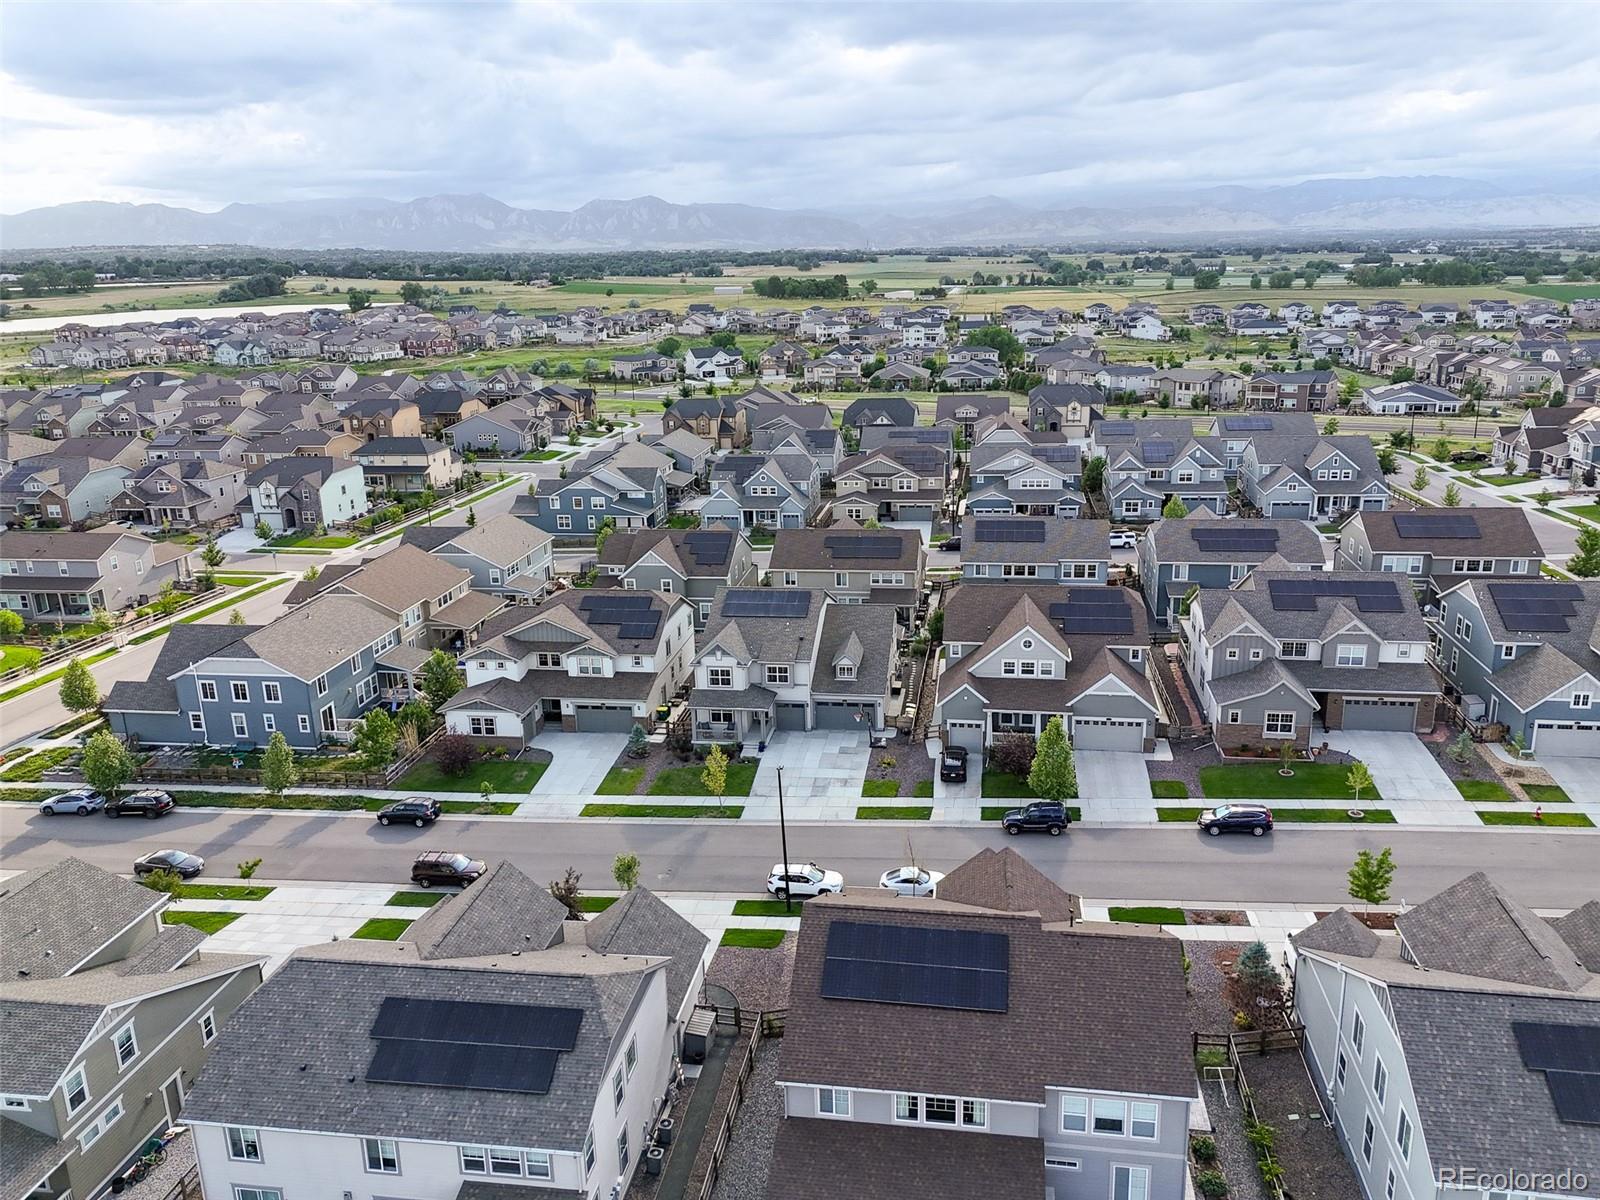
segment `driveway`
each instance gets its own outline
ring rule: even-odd
[[[1600,813],[1600,758],[1582,758],[1537,756],[1533,764],[1545,769],[1576,805],[1584,806],[1593,814]]]
[[[1116,807],[1149,806],[1152,802],[1150,779],[1141,753],[1097,750],[1077,750],[1075,756],[1079,798],[1088,819],[1090,806],[1108,802]]]
[[[785,804],[788,815],[804,818],[800,806],[837,808],[843,804],[852,810],[862,803],[861,790],[871,756],[868,734],[849,731],[780,731],[774,734],[760,760],[751,796],[777,798],[777,769],[782,766]]]
[[[551,752],[552,763],[530,792],[534,796],[591,796],[626,746],[629,735],[618,733],[567,733],[545,729],[529,743],[534,748]]]
[[[1405,732],[1363,731],[1329,731],[1322,735],[1332,749],[1344,752],[1365,763],[1370,771],[1375,784],[1385,801],[1428,801],[1438,805],[1443,800],[1451,807],[1459,807],[1459,792],[1430,752],[1414,734]]]

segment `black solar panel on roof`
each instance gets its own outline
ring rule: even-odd
[[[1476,518],[1469,515],[1412,513],[1396,513],[1393,518],[1396,534],[1403,539],[1434,537],[1457,539],[1475,539],[1482,536]]]
[[[1221,422],[1225,431],[1238,433],[1270,431],[1273,427],[1273,423],[1269,418],[1261,417],[1239,416],[1235,417],[1224,417]]]
[[[1268,589],[1273,607],[1278,611],[1316,611],[1318,598],[1335,597],[1353,599],[1361,612],[1403,612],[1404,606],[1397,585],[1388,581],[1355,581],[1309,578],[1292,580],[1276,579],[1268,581]]]
[[[538,1005],[441,1000],[411,997],[392,996],[384,998],[370,1033],[376,1038],[475,1043],[569,1051],[574,1049],[584,1014],[582,1009]]]
[[[1547,1071],[1546,1083],[1559,1119],[1565,1123],[1591,1125],[1600,1125],[1600,1074],[1563,1071]]]
[[[1547,1071],[1554,1070],[1600,1074],[1600,1025],[1572,1025],[1542,1022],[1513,1021],[1511,1026],[1523,1064],[1531,1070]]]
[[[1165,440],[1149,440],[1139,444],[1146,463],[1162,463],[1169,462],[1173,459],[1175,452],[1175,444]]]
[[[652,601],[649,595],[606,594],[588,596],[581,600],[579,606],[580,610],[598,610],[605,609],[614,610],[647,609],[651,607]]]
[[[901,555],[902,542],[896,537],[849,535],[838,535],[824,537],[824,545],[832,556],[844,558],[896,559]]]
[[[730,556],[733,540],[732,531],[695,531],[687,534],[683,540],[696,564],[703,567],[726,566]]]
[[[489,1045],[380,1039],[366,1073],[367,1082],[390,1083],[536,1094],[549,1093],[559,1056],[556,1050]]]
[[[1095,427],[1096,436],[1117,437],[1130,437],[1134,435],[1135,427],[1133,421],[1107,421],[1098,423]]]
[[[830,924],[820,990],[826,998],[990,1012],[1007,1012],[1009,996],[1009,936],[999,933],[840,921]]]
[[[1576,615],[1576,604],[1583,599],[1583,590],[1574,584],[1536,582],[1490,582],[1487,586],[1502,621],[1508,629],[1530,632],[1565,632],[1571,630],[1570,619]]]
[[[984,519],[979,519],[976,523],[975,535],[978,541],[1021,543],[1043,543],[1046,539],[1046,527],[1043,521]]]
[[[1255,528],[1242,526],[1195,528],[1189,530],[1192,539],[1201,550],[1211,552],[1243,551],[1250,552],[1271,552],[1276,550],[1280,532],[1275,528]]]
[[[799,590],[752,588],[748,589],[730,589],[723,595],[722,612],[727,617],[766,617],[796,619],[808,615],[811,603],[811,592]]]

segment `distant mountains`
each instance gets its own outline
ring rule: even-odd
[[[680,249],[876,248],[1120,242],[1136,238],[1171,240],[1259,235],[1298,236],[1315,233],[1458,232],[1600,226],[1600,173],[1549,191],[1502,188],[1478,181],[1440,176],[1354,180],[1320,179],[1280,188],[1224,187],[1100,197],[1094,203],[1062,207],[1029,206],[996,197],[848,211],[786,210],[735,204],[673,204],[653,196],[590,202],[571,212],[517,208],[485,195],[437,195],[404,202],[349,198],[259,204],[235,203],[213,213],[155,204],[80,202],[40,208],[0,218],[0,248],[11,250],[98,246],[239,245],[284,249],[356,249],[406,251],[566,251]]]

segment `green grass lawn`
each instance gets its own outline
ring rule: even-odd
[[[1477,810],[1477,814],[1481,822],[1486,825],[1570,827],[1593,827],[1593,822],[1586,814],[1579,812],[1563,812],[1545,813],[1537,820],[1534,813],[1517,811]]]
[[[195,623],[203,618],[237,605],[243,601],[289,582],[285,579],[275,579],[243,592],[236,593],[221,602],[196,611],[190,612],[179,618],[177,623]],[[128,644],[135,645],[166,635],[167,629],[162,628],[145,632],[130,638]],[[97,657],[102,657],[115,651],[107,651],[83,661],[92,662]]]
[[[394,801],[355,794],[322,793],[289,793],[274,797],[262,791],[244,792],[225,792],[194,790],[170,790],[178,806],[320,811],[376,811]],[[442,811],[454,815],[510,815],[516,811],[516,802],[490,802],[473,801],[443,801]]]
[[[623,803],[592,803],[584,806],[580,813],[581,817],[618,817],[684,819],[738,819],[743,813],[743,805],[724,805],[720,807],[713,805],[631,804]]]
[[[216,899],[242,901],[259,901],[271,894],[274,889],[269,886],[242,884],[223,884],[183,883],[178,894],[179,898],[190,899]]]
[[[1455,786],[1465,800],[1479,802],[1505,802],[1512,801],[1513,797],[1503,785],[1494,781],[1472,780],[1455,780]]]
[[[407,919],[393,918],[373,918],[368,920],[350,936],[355,939],[396,941],[413,922]]]
[[[301,547],[305,548],[340,549],[354,545],[359,539],[357,535],[335,534],[326,534],[318,536],[313,531],[289,535],[281,535],[270,540],[266,545],[273,548]]]
[[[660,770],[647,793],[653,795],[706,797],[710,795],[701,778],[704,766],[697,764]],[[753,762],[732,762],[727,766],[725,796],[749,796],[757,772],[757,764]]]
[[[162,915],[163,921],[168,924],[193,926],[208,935],[214,934],[237,920],[242,914],[225,912],[203,911],[179,911],[167,910]]]
[[[79,751],[76,746],[63,746],[35,752],[17,760],[0,772],[0,782],[39,782],[47,771],[60,766]]]
[[[1335,823],[1352,822],[1346,809],[1328,808],[1274,809],[1274,823]],[[1156,811],[1160,822],[1171,823],[1194,823],[1204,809],[1198,807],[1158,807]],[[1364,808],[1365,817],[1361,823],[1373,823],[1390,824],[1396,823],[1393,813],[1389,810]]]
[[[1561,786],[1553,784],[1523,784],[1523,789],[1529,800],[1539,804],[1558,803],[1571,803],[1571,798]]]
[[[32,669],[42,656],[42,650],[32,647],[9,645],[0,647],[0,671],[8,671],[16,669]]]
[[[577,901],[577,906],[580,911],[587,913],[596,913],[604,911],[616,903],[619,897],[586,896],[578,896]]]
[[[1200,780],[1204,797],[1218,799],[1326,799],[1351,800],[1354,794],[1344,781],[1350,769],[1348,764],[1296,762],[1293,777],[1280,777],[1276,763],[1246,764],[1218,764],[1201,767]],[[1359,806],[1380,801],[1381,797],[1373,787],[1365,790]]]
[[[861,795],[866,798],[891,798],[899,796],[899,782],[895,780],[865,780],[861,790]]]
[[[778,947],[783,941],[786,931],[781,929],[742,928],[729,928],[724,931],[720,942],[722,946],[769,949]]]
[[[385,903],[390,906],[425,908],[431,907],[444,898],[444,894],[435,892],[416,892],[406,891],[393,894]]]
[[[980,818],[984,821],[1000,821],[1007,812],[1017,805],[1000,805],[998,806],[982,806],[980,810]],[[1081,806],[1067,806],[1069,821],[1076,822],[1081,820]]]
[[[934,797],[934,780],[925,780],[916,782],[913,788],[912,795],[915,798],[930,799]]]
[[[1157,807],[1158,821],[1165,823],[1195,822],[1203,809],[1199,807]]]
[[[545,449],[523,457],[533,461],[551,461],[563,457],[566,451],[550,449]]]
[[[399,790],[480,792],[482,782],[487,782],[496,793],[527,794],[548,769],[549,764],[527,761],[479,760],[465,774],[458,776],[445,775],[434,762],[428,761],[417,764],[394,785]]]
[[[1010,798],[1025,799],[1032,799],[1036,796],[1025,779],[1009,773],[993,769],[984,769],[982,776],[982,785],[981,794],[984,799]]]
[[[1177,908],[1156,906],[1140,906],[1136,907],[1110,907],[1108,916],[1114,922],[1137,923],[1163,925],[1185,925],[1186,921],[1183,911]]]
[[[46,731],[40,735],[41,739],[48,740],[66,736],[71,733],[81,731],[87,732],[89,727],[100,723],[103,719],[100,713],[96,711],[81,714]]]
[[[1177,799],[1188,798],[1189,794],[1188,787],[1182,780],[1151,780],[1152,797],[1156,799]]]
[[[786,907],[785,902],[779,899],[742,899],[734,902],[733,916],[785,916],[792,915],[801,907],[802,899],[795,896],[791,902],[792,907]]]
[[[636,793],[645,771],[645,767],[629,767],[613,766],[596,789],[596,795],[632,795]]]
[[[68,667],[64,665],[0,694],[0,701],[8,700],[27,693],[35,689],[57,681],[66,673]],[[74,659],[88,666],[106,658],[117,652],[114,647]],[[165,636],[162,630],[143,636]],[[142,638],[130,639],[130,644],[142,640]]]
[[[932,806],[859,806],[856,811],[856,820],[930,820],[932,813]]]
[[[1589,521],[1600,522],[1600,504],[1584,504],[1582,505],[1562,506],[1559,511],[1588,519]]]

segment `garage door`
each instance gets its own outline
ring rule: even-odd
[[[1311,514],[1309,502],[1303,504],[1295,503],[1276,503],[1271,506],[1271,511],[1266,515],[1276,519],[1309,519]]]
[[[1074,717],[1072,743],[1075,749],[1082,750],[1090,749],[1139,752],[1143,750],[1146,722],[1141,719]]]
[[[981,755],[983,741],[983,726],[981,722],[947,721],[946,726],[946,741],[949,746],[966,748],[973,755]]]
[[[630,706],[605,706],[580,704],[575,706],[576,728],[579,732],[631,732],[635,719]]]
[[[1348,730],[1376,730],[1409,731],[1414,729],[1416,717],[1416,702],[1412,700],[1389,700],[1346,698],[1343,704],[1342,728]]]
[[[776,716],[777,728],[781,730],[806,730],[806,705],[800,704],[778,703],[776,710]]]
[[[901,505],[898,510],[897,520],[911,522],[931,522],[933,518],[933,511],[932,506],[924,504]]]
[[[1536,722],[1532,747],[1538,754],[1557,757],[1600,758],[1600,723],[1580,722],[1542,722]]]
[[[851,730],[870,731],[877,727],[873,718],[874,706],[855,703],[818,701],[816,705],[816,728],[828,730]]]

